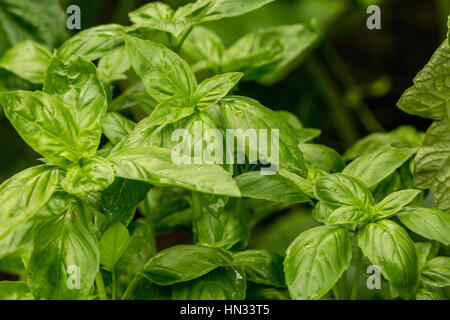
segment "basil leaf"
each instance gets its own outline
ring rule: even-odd
[[[125,109],[137,106],[141,107],[145,112],[146,114],[150,114],[153,110],[156,107],[157,103],[147,92],[142,81],[138,81],[131,85],[120,95],[111,101],[109,108],[110,111],[121,111]]]
[[[131,180],[120,178],[116,178],[112,184],[102,192],[101,206],[103,211],[106,216],[107,220],[105,223],[105,228],[119,222],[120,222],[126,226],[130,223],[134,216],[136,206],[143,200],[150,189],[151,185],[144,182]]]
[[[187,117],[195,112],[195,106],[190,104],[190,101],[181,95],[176,95],[171,97],[157,105],[153,112],[151,113],[147,123],[148,126],[156,126],[160,125],[173,123]]]
[[[138,38],[126,35],[125,41],[129,55],[130,61],[135,71],[143,80],[148,93],[160,103],[176,94],[184,96],[188,101],[196,91],[197,85],[195,77],[188,64],[175,53],[161,44],[153,42],[149,40],[142,40]]]
[[[374,152],[379,151],[388,146],[405,147],[415,148],[421,145],[424,137],[424,133],[418,131],[413,126],[401,126],[387,133],[373,133],[359,140],[345,151],[343,156],[344,160],[351,160]]]
[[[88,193],[101,191],[108,187],[114,180],[114,171],[109,161],[101,157],[96,157],[98,156],[83,160],[78,164],[68,168],[67,173],[63,180],[61,181],[61,185],[65,191],[79,197],[85,197]]]
[[[434,54],[431,59],[421,72],[414,78],[414,85],[405,92],[400,99],[397,105],[400,109],[407,113],[430,119],[446,119],[450,118],[450,110],[449,106],[450,92],[450,87],[449,83],[450,79],[450,48],[446,40]]]
[[[0,60],[0,67],[12,72],[22,78],[36,84],[42,84],[44,79],[44,74],[49,64],[51,57],[51,53],[48,48],[30,40],[26,40],[17,44],[6,52]]]
[[[104,269],[110,272],[114,270],[115,266],[121,257],[124,253],[130,243],[131,238],[126,227],[120,223],[116,223],[106,231],[101,238],[98,245],[100,256],[100,262]]]
[[[164,149],[157,147],[138,147],[117,151],[110,155],[108,159],[112,162],[116,176],[129,179],[142,181],[157,185],[166,186],[179,186],[190,190],[213,194],[240,197],[240,192],[230,174],[221,167],[217,165],[198,165],[176,164],[172,161],[170,150]]]
[[[448,169],[450,165],[450,124],[448,120],[446,121],[436,121],[431,125],[427,131],[424,141],[415,158],[414,175],[414,183],[417,187],[424,188],[435,188],[434,202],[434,206],[449,213],[450,209],[450,173]]]
[[[247,280],[255,283],[269,285],[277,287],[285,287],[285,282],[283,270],[283,258],[279,255],[266,250],[255,249],[238,252],[233,254],[235,263],[244,268]]]
[[[113,24],[106,24],[83,30],[63,43],[58,49],[57,53],[58,57],[64,60],[67,60],[74,57],[79,56],[91,61],[98,59],[110,53],[114,50],[122,46],[123,46],[123,35],[126,30],[124,26]]]
[[[326,223],[330,225],[333,224],[353,224],[364,225],[371,221],[372,218],[370,212],[366,209],[358,207],[352,206],[343,206],[333,211],[329,217]]]
[[[414,232],[428,239],[436,240],[446,245],[450,245],[450,214],[441,211],[437,209],[410,206],[402,209],[397,215],[401,222]]]
[[[381,220],[366,226],[358,232],[358,243],[363,253],[371,262],[379,267],[383,276],[387,278],[392,287],[404,298],[411,297],[415,292],[419,283],[419,279],[418,256],[414,244],[406,231],[397,224],[389,220]]]
[[[0,239],[4,238],[9,233],[29,220],[51,197],[57,185],[59,176],[59,172],[56,168],[45,165],[40,165],[25,170],[13,176],[0,185]]]
[[[310,199],[295,183],[279,174],[269,175],[263,175],[259,172],[250,172],[239,175],[236,179],[237,184],[241,192],[242,196],[257,199],[280,202],[293,203],[301,203],[310,201]]]
[[[257,9],[265,5],[274,1],[275,0],[250,0],[252,1],[244,0],[218,0],[214,1],[208,0],[205,1],[201,0],[198,2],[212,3],[209,7],[206,16],[201,21],[209,21],[222,19],[222,18],[238,16]]]
[[[98,67],[98,71],[101,79],[109,83],[114,81],[127,79],[127,76],[125,74],[131,67],[131,65],[128,56],[128,52],[124,46],[122,46],[103,57],[99,60]]]
[[[16,44],[24,40],[36,40],[52,48],[67,37],[66,26],[66,13],[62,9],[59,2],[52,0],[33,1],[21,0],[2,0],[0,3],[0,28],[1,32],[0,53],[0,57],[8,47]]]
[[[367,208],[372,204],[373,200],[372,195],[362,181],[357,178],[342,174],[333,174],[325,176],[314,181],[313,186],[314,193],[317,198],[326,205],[333,209],[343,206],[355,206],[361,208]]]
[[[195,221],[193,226],[193,230],[199,245],[218,247],[226,249],[230,249],[234,246],[245,247],[250,237],[250,230],[248,225],[232,210],[225,209],[217,218],[209,212],[204,210],[200,218]]]
[[[133,131],[136,125],[136,123],[130,120],[119,113],[115,112],[107,112],[105,117],[102,123],[102,130],[105,136],[116,146],[119,142]]]
[[[386,197],[380,202],[374,206],[375,214],[375,219],[380,219],[388,217],[395,214],[412,201],[422,191],[414,189],[406,189],[396,192],[392,193]]]
[[[66,62],[59,59],[55,56],[51,61],[46,74],[43,91],[61,99],[70,111],[78,129],[77,139],[79,152],[81,157],[89,157],[95,154],[99,145],[101,136],[101,123],[107,108],[107,98],[102,84],[98,76],[96,68],[92,63],[80,57]]]
[[[345,163],[341,156],[333,149],[323,145],[317,144],[299,144],[299,147],[302,152],[304,156],[305,161],[305,165],[309,168],[314,168],[321,169],[327,171],[340,172],[345,167]]]
[[[437,257],[432,259],[427,262],[422,270],[421,279],[425,284],[436,287],[445,287],[450,286],[450,257]]]
[[[6,115],[14,127],[27,144],[54,164],[65,167],[78,160],[77,138],[76,125],[70,112],[59,99],[42,92],[14,91],[16,92],[4,92],[0,93],[0,105],[2,105]]]
[[[130,20],[138,26],[144,26],[161,31],[168,32],[177,37],[194,25],[195,21],[181,17],[177,19],[174,15],[174,10],[167,4],[160,2],[149,3],[129,13]]]
[[[415,295],[415,300],[441,300],[441,299],[440,295],[430,290],[419,288]]]
[[[244,300],[246,295],[246,282],[245,275],[242,269],[234,266],[235,267],[222,267],[212,271],[194,280],[177,284],[172,287],[172,298],[175,300]]]
[[[379,183],[391,174],[413,155],[415,153],[415,149],[407,149],[387,148],[370,154],[362,156],[354,160],[343,169],[342,173],[356,177],[362,180],[369,189]]]
[[[0,300],[33,300],[33,297],[27,285],[26,281],[0,281]]]
[[[260,83],[267,86],[277,83],[288,75],[287,74],[298,67],[298,66],[310,52],[319,38],[319,32],[316,27],[312,25],[294,24],[291,25],[277,26],[260,29],[255,32],[255,37],[260,39],[260,45],[266,45],[272,41],[279,41],[283,47],[279,55],[279,62],[257,81]]]
[[[201,26],[196,26],[189,34],[183,44],[182,49],[184,53],[198,64],[204,63],[216,73],[220,73],[220,65],[222,56],[225,50],[224,44],[219,36],[209,29]],[[195,65],[191,68],[195,69]]]
[[[85,299],[89,297],[96,276],[99,269],[100,258],[94,233],[91,227],[87,227],[81,223],[79,218],[74,217],[69,212],[61,216],[48,220],[37,228],[34,235],[35,247],[28,266],[28,282],[35,299],[50,299],[54,300]]]
[[[342,274],[348,267],[351,261],[352,251],[350,236],[347,230],[337,226],[330,225],[313,228],[306,231],[301,234],[291,243],[286,252],[286,257],[284,263],[284,270],[286,278],[286,283],[292,298],[297,300],[314,299],[318,299],[327,293],[334,285],[338,281]]]
[[[263,106],[253,99],[239,96],[230,96],[221,100],[220,104],[226,121],[227,127],[231,129],[254,130],[270,130],[275,129],[279,130],[279,141],[278,145],[279,157],[279,164],[280,168],[284,168],[293,172],[303,177],[306,177],[307,171],[304,164],[302,153],[298,152],[292,153],[292,151],[297,149],[298,142],[295,131],[288,125],[273,111]],[[269,157],[266,155],[260,155],[261,151],[258,152],[258,146],[253,145],[249,145],[249,149],[254,151],[261,157],[274,158],[273,154]],[[272,150],[272,143],[267,143],[267,150]],[[245,143],[245,139],[238,139],[238,142]],[[241,148],[242,151],[248,148]]]
[[[196,245],[177,245],[161,251],[149,260],[144,269],[144,274],[150,281],[163,286],[191,280],[199,277],[215,269],[220,266],[225,266],[230,265],[233,259],[231,255],[228,251],[218,248],[203,247]]]
[[[211,78],[206,79],[200,83],[197,89],[196,96],[196,103],[197,107],[201,110],[207,108],[216,103],[226,95],[238,82],[242,78],[243,74],[238,72],[231,72],[217,75]]]
[[[429,242],[416,242],[415,244],[418,255],[419,261],[419,269],[422,270],[426,263],[430,254],[431,248],[432,248],[432,244]]]

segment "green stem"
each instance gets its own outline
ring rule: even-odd
[[[333,286],[332,290],[334,294],[335,300],[341,300],[340,295],[339,289],[338,288],[338,284],[334,285],[336,286]]]
[[[113,267],[112,274],[112,300],[116,300],[116,277],[115,270]]]
[[[347,286],[347,269],[343,274],[340,280],[339,281],[340,288],[341,292],[341,296],[343,300],[348,298],[348,296],[347,291],[348,293]]]
[[[362,253],[360,249],[358,248],[356,255],[356,259],[355,272],[352,287],[350,298],[352,300],[356,300],[357,298],[359,286],[361,272],[362,260]]]
[[[95,281],[97,288],[100,300],[108,300],[104,284],[103,278],[101,272],[101,270],[99,270],[96,277]]]
[[[337,89],[329,77],[329,76],[319,61],[313,56],[311,56],[305,65],[305,67],[312,80],[313,84],[323,96],[330,108],[331,116],[335,121],[338,133],[346,146],[348,146],[355,142],[359,138],[358,130],[355,124],[349,109],[344,105]]]
[[[359,96],[358,103],[355,110],[356,114],[367,131],[370,132],[384,131],[383,127],[378,121],[364,100],[363,93],[360,87],[356,82],[352,75],[349,71],[346,65],[334,47],[330,44],[326,44],[324,47],[324,52],[330,66],[338,80],[346,87],[346,91],[352,89],[356,91],[358,96]]]
[[[125,291],[121,298],[121,300],[126,300],[131,292],[132,292],[142,277],[142,272],[137,272],[139,273],[136,273],[132,280]]]

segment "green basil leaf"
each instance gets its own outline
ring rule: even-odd
[[[70,111],[78,129],[77,139],[79,152],[81,157],[89,157],[95,154],[99,145],[101,136],[101,123],[107,108],[107,99],[105,91],[101,82],[94,64],[80,57],[66,62],[60,59],[55,56],[51,61],[45,76],[43,91],[61,99]]]
[[[430,242],[416,242],[415,244],[418,255],[419,261],[419,269],[422,270],[428,260],[428,256],[429,256],[431,251],[432,245]]]
[[[406,149],[408,148],[399,149],[390,147],[373,153],[359,157],[346,166],[342,172],[342,173],[356,177],[362,180],[369,189],[379,183],[390,175],[415,153],[415,149]]]
[[[275,0],[250,0],[252,1],[244,0],[218,0],[214,1],[208,0],[201,0],[198,2],[212,3],[209,7],[206,16],[201,21],[209,21],[222,19],[222,18],[238,16],[257,9],[265,5],[274,1]]]
[[[0,3],[0,28],[1,32],[0,57],[8,47],[16,44],[24,40],[36,40],[44,44],[49,47],[53,47],[62,41],[67,38],[66,25],[67,16],[65,12],[61,7],[59,1],[49,0],[36,1],[18,0],[2,0]]]
[[[124,26],[113,24],[106,24],[83,30],[63,43],[58,49],[58,57],[64,60],[67,60],[74,57],[79,56],[91,61],[101,58],[123,45],[123,35],[126,30]]]
[[[317,144],[300,144],[299,147],[302,152],[304,156],[305,161],[305,165],[309,168],[314,168],[321,169],[325,171],[340,172],[345,167],[345,163],[341,156],[333,149],[323,145]]]
[[[279,157],[279,165],[280,167],[291,171],[305,178],[307,174],[303,158],[301,151],[292,153],[292,151],[297,149],[298,142],[295,131],[281,118],[273,111],[263,106],[256,101],[250,98],[237,96],[229,96],[220,101],[221,106],[228,128],[233,129],[250,130],[279,130],[279,141],[278,145]],[[261,157],[272,159],[275,155],[262,155],[258,150],[258,146],[249,144],[249,150],[253,150]],[[272,150],[272,143],[267,142],[267,151]],[[245,143],[245,136],[244,139],[238,139],[238,143]],[[241,146],[241,150],[247,150]],[[267,138],[270,136],[267,133]]]
[[[195,101],[196,100],[196,104],[200,109],[207,108],[216,103],[221,99],[228,94],[228,93],[239,81],[242,78],[243,74],[238,72],[231,72],[217,75],[211,78],[206,79],[200,83],[197,89]]]
[[[172,287],[172,298],[175,300],[244,300],[246,295],[246,282],[245,275],[242,269],[234,266],[235,267],[222,267],[212,271],[194,280],[177,284]]]
[[[287,289],[283,289],[271,287],[270,286],[250,284],[247,290],[246,299],[251,300],[291,300]]]
[[[450,167],[450,125],[449,121],[435,121],[428,129],[423,143],[418,152],[415,158],[414,175],[414,183],[417,187],[424,188],[435,188],[434,202],[434,206],[439,209],[450,212],[450,170],[447,169]]]
[[[183,53],[198,63],[203,62],[210,65],[210,66],[216,73],[220,73],[219,70],[222,56],[225,50],[224,44],[219,36],[209,29],[201,26],[198,26],[193,29],[184,42],[182,47]]]
[[[126,226],[130,223],[134,215],[136,207],[145,197],[152,185],[144,182],[120,178],[116,178],[112,184],[102,192],[102,197],[101,204],[102,210],[106,216],[107,221],[105,223],[105,228],[119,222],[120,222]]]
[[[441,300],[441,299],[440,295],[433,291],[421,288],[419,288],[415,295],[415,300]]]
[[[0,239],[4,238],[9,233],[29,220],[51,197],[57,185],[59,176],[59,171],[53,167],[45,165],[40,165],[25,170],[13,176],[0,185]]]
[[[186,99],[190,99],[195,92],[197,87],[196,79],[189,66],[186,62],[175,53],[161,44],[126,35],[125,41],[128,51],[130,60],[133,67],[136,72],[143,80],[148,93],[159,102],[161,102],[177,94],[184,96]]]
[[[17,228],[7,234],[4,238],[0,240],[0,259],[7,257],[16,253],[25,253],[33,249],[32,234],[33,228],[38,224],[34,219],[30,219],[29,221],[21,225]],[[34,216],[38,216],[37,212]]]
[[[409,147],[414,148],[420,146],[424,138],[424,134],[411,126],[401,126],[387,133],[373,133],[359,140],[345,151],[343,156],[344,160],[351,160],[380,150],[386,147],[395,145],[397,147]]]
[[[117,176],[129,179],[142,181],[157,185],[166,186],[179,186],[190,190],[213,194],[240,197],[240,192],[230,174],[221,167],[217,165],[200,165],[176,164],[172,161],[170,150],[164,149],[157,147],[138,147],[117,151],[110,155],[108,159],[112,162]]]
[[[285,282],[283,270],[283,257],[275,253],[266,250],[255,249],[238,252],[234,254],[234,263],[244,267],[247,280],[255,283],[269,285],[277,287],[285,287]]]
[[[418,258],[415,246],[411,239],[405,230],[397,224],[389,220],[381,220],[374,223],[369,224],[359,231],[358,236],[358,243],[363,253],[371,262],[379,267],[384,277],[388,279],[390,284],[402,297],[407,298],[413,296],[419,283],[419,275]]]
[[[103,158],[98,156],[83,160],[78,164],[68,168],[66,176],[61,182],[61,185],[66,192],[79,197],[85,197],[88,193],[101,191],[108,187],[114,180],[114,171],[110,162]]]
[[[156,126],[160,125],[173,123],[187,117],[195,112],[195,106],[190,104],[190,101],[185,97],[181,95],[175,95],[160,103],[156,107],[150,115],[147,124],[149,126]]]
[[[109,83],[118,80],[123,80],[128,78],[125,74],[131,67],[131,65],[128,56],[128,52],[124,46],[122,46],[103,57],[99,60],[98,67],[98,71],[101,79]]]
[[[250,229],[246,222],[241,219],[234,211],[225,209],[217,218],[209,212],[204,210],[200,218],[195,221],[193,226],[193,230],[199,245],[218,247],[226,249],[230,249],[234,246],[239,245],[239,247],[245,247],[250,237]]]
[[[120,95],[111,101],[109,108],[110,111],[121,111],[132,107],[139,106],[144,110],[146,114],[150,114],[156,106],[158,104],[147,92],[142,81],[138,81],[131,85]]]
[[[269,175],[263,175],[258,171],[250,172],[239,175],[236,179],[237,184],[241,192],[242,196],[257,199],[280,202],[293,203],[301,203],[310,201],[310,198],[304,193],[300,187],[290,180],[279,174]]]
[[[161,251],[149,260],[144,269],[144,274],[150,281],[163,286],[191,280],[199,277],[215,269],[220,266],[226,266],[231,264],[233,259],[231,255],[228,251],[218,248],[204,247],[196,245],[177,245]]]
[[[104,269],[110,272],[114,270],[115,266],[127,248],[130,242],[131,238],[127,229],[124,225],[120,223],[116,223],[107,230],[105,232],[101,238],[98,245],[100,256],[100,262]]]
[[[314,194],[319,200],[332,209],[335,209],[342,206],[355,206],[361,208],[367,208],[372,204],[373,200],[372,195],[362,181],[357,178],[342,174],[333,174],[325,176],[314,181],[313,186]]]
[[[374,206],[375,214],[375,219],[380,219],[388,217],[395,214],[412,201],[422,191],[414,189],[406,189],[392,193],[386,197],[381,201]]]
[[[286,75],[297,67],[311,51],[319,38],[319,32],[316,27],[312,25],[294,24],[291,25],[277,26],[260,29],[255,32],[255,36],[260,39],[260,44],[265,46],[272,41],[279,41],[283,48],[279,54],[279,62],[257,81],[260,83],[267,86],[268,86],[276,83],[283,79]]]
[[[149,3],[129,13],[130,20],[138,26],[144,26],[161,31],[168,32],[177,37],[194,25],[195,21],[181,17],[177,19],[174,15],[174,10],[167,4],[160,2],[156,2],[154,3]]]
[[[432,259],[427,262],[422,270],[421,279],[425,284],[436,287],[445,287],[450,286],[450,257],[437,257]]]
[[[0,300],[34,300],[26,281],[0,281]]]
[[[100,258],[93,229],[82,224],[79,219],[69,213],[61,216],[48,220],[37,228],[34,235],[35,247],[28,266],[28,282],[34,297],[38,299],[64,300],[75,299],[87,299],[91,293],[95,278],[99,269]]]
[[[450,245],[450,214],[436,209],[421,207],[408,206],[403,208],[397,215],[401,222],[414,232],[428,239],[436,240],[446,245]]]
[[[437,50],[434,54],[431,59],[421,72],[414,78],[414,85],[405,92],[400,99],[397,105],[403,111],[411,114],[434,120],[450,118],[450,109],[449,105],[450,93],[450,87],[449,83],[450,79],[450,48],[446,40]]]
[[[343,206],[333,211],[329,217],[326,223],[330,225],[333,224],[353,224],[364,225],[371,221],[372,218],[370,212],[366,209],[354,206]]]
[[[102,123],[102,127],[104,135],[116,146],[119,142],[133,131],[136,125],[136,123],[130,120],[119,113],[115,112],[107,112],[105,117]]]
[[[312,216],[315,220],[324,224],[326,224],[329,217],[333,211],[334,210],[330,208],[322,202],[320,200],[315,206],[312,211]]]
[[[346,229],[332,225],[313,228],[306,231],[299,235],[290,245],[286,252],[286,257],[284,263],[284,270],[286,278],[286,283],[292,298],[297,300],[312,299],[318,299],[327,293],[339,279],[350,263],[352,254],[352,247],[349,233]]]
[[[45,72],[50,62],[51,57],[51,53],[48,48],[30,40],[21,42],[8,50],[0,60],[0,67],[12,72],[22,78],[36,84],[40,84],[43,83]]]
[[[76,129],[77,127],[70,112],[59,99],[42,92],[14,91],[16,92],[4,92],[0,93],[0,105],[2,105],[6,115],[14,127],[27,144],[42,155],[52,163],[60,166],[65,167],[78,160],[77,135]]]

